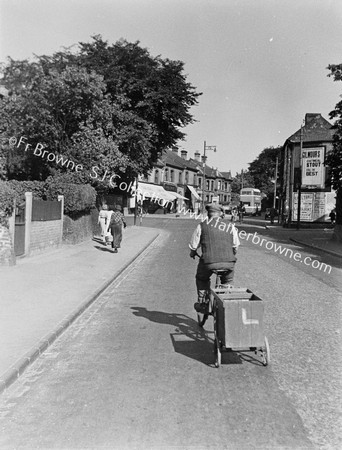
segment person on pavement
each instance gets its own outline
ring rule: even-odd
[[[109,224],[109,228],[112,235],[113,240],[112,241],[112,248],[114,253],[118,253],[118,248],[122,247],[121,246],[122,236],[122,227],[126,228],[126,224],[123,213],[122,212],[122,208],[120,205],[116,205],[113,209],[114,209],[111,215]]]
[[[216,204],[211,204],[206,206],[208,217],[199,224],[194,231],[189,244],[190,252],[190,257],[194,259],[197,254],[197,250],[200,246],[202,253],[197,267],[196,280],[198,303],[195,303],[195,308],[199,313],[206,309],[207,292],[210,287],[210,278],[214,270],[226,270],[221,276],[221,284],[226,285],[232,285],[233,281],[237,250],[240,243],[237,231],[233,223],[226,224],[221,221],[222,208]]]
[[[107,233],[108,229],[109,222],[108,217],[108,206],[105,204],[103,204],[101,209],[99,213],[98,220],[98,224],[100,224],[101,230],[101,238],[103,242],[106,242],[105,237]]]
[[[331,220],[331,224],[334,225],[336,221],[336,216],[335,209],[334,209],[330,212],[329,216]]]
[[[238,207],[239,221],[241,224],[243,221],[243,219],[245,211],[246,211],[244,206],[242,202],[240,202],[240,206]]]
[[[274,224],[274,220],[277,212],[275,208],[273,206],[270,210],[270,218],[271,224]]]

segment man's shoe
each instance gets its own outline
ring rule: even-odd
[[[197,312],[203,314],[209,314],[208,308],[209,310],[209,304],[204,302],[197,302],[195,303],[194,304],[194,308],[196,311]]]

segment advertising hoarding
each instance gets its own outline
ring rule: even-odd
[[[307,148],[302,150],[302,187],[312,187],[323,188],[325,180],[324,177],[325,172],[324,159],[324,147],[316,147],[312,148]]]

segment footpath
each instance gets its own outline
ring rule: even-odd
[[[92,302],[158,237],[160,229],[139,227],[127,227],[123,232],[122,247],[117,254],[112,253],[110,247],[105,246],[100,239],[95,238],[77,245],[64,245],[60,248],[25,258],[18,258],[15,267],[0,267],[0,306],[1,310],[0,321],[0,393],[18,378],[22,373]]]
[[[245,225],[255,226],[264,230],[271,235],[283,241],[290,241],[309,248],[322,251],[333,256],[340,257],[342,258],[342,243],[332,239],[333,235],[333,229],[329,223],[326,228],[302,228],[298,229],[294,228],[285,228],[276,223],[270,225],[270,221],[266,221],[261,219],[246,218],[243,223]],[[237,227],[242,226],[237,221]]]

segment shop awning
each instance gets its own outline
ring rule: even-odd
[[[147,198],[152,198],[157,200],[160,199],[168,201],[173,201],[174,197],[170,195],[171,194],[162,187],[163,186],[139,182],[138,183],[138,195],[141,195],[144,199]],[[135,192],[135,185],[132,189],[133,193]]]
[[[176,192],[171,191],[167,191],[169,195],[170,193],[171,197],[172,195],[174,199],[179,199],[188,200],[188,199],[180,194],[179,194]]]
[[[198,194],[193,186],[187,185],[187,186],[191,193],[195,198],[197,200],[201,201],[201,197]]]

